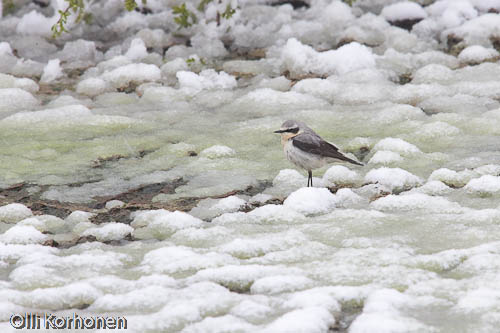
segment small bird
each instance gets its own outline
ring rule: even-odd
[[[339,149],[323,139],[303,122],[292,120],[287,120],[281,125],[281,129],[273,132],[281,134],[281,142],[283,146],[285,154],[288,160],[297,166],[302,168],[308,171],[308,182],[307,186],[313,186],[312,181],[312,170],[323,167],[325,165],[339,160],[362,166],[363,164],[347,157],[337,150]]]

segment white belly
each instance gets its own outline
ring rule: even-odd
[[[306,170],[311,170],[323,167],[327,162],[326,158],[319,157],[319,158],[315,155],[305,152],[293,146],[292,140],[287,140],[284,145],[284,151],[287,158],[291,162],[297,166],[302,168]]]

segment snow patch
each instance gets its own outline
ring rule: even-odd
[[[485,196],[491,195],[500,194],[500,177],[491,175],[484,175],[478,178],[471,179],[464,187],[467,192],[478,195]]]
[[[324,75],[342,74],[353,71],[365,68],[375,68],[375,58],[370,49],[358,43],[354,42],[342,46],[336,50],[321,52],[315,51],[312,47],[303,44],[295,38],[290,38],[282,50],[281,59],[285,68],[294,76],[301,76],[309,74]]]
[[[0,207],[0,222],[11,223],[15,223],[20,221],[33,215],[31,210],[23,204],[17,203],[14,203],[6,205]]]
[[[15,225],[9,229],[4,233],[0,235],[0,242],[3,242],[7,244],[39,244],[43,242],[49,238],[36,229],[36,228],[32,226],[22,225]]]
[[[97,227],[86,229],[82,234],[82,236],[92,236],[96,237],[97,241],[103,242],[120,240],[124,238],[128,235],[131,234],[134,229],[128,225],[121,223],[116,223],[106,223],[102,224]]]
[[[232,148],[222,145],[215,145],[208,148],[207,148],[200,152],[200,156],[212,159],[228,157],[234,156],[236,153]]]
[[[45,83],[50,83],[60,78],[64,75],[62,69],[60,65],[60,60],[58,59],[51,59],[44,68],[40,82]]]
[[[283,206],[294,210],[306,215],[321,214],[327,213],[334,208],[338,201],[334,194],[332,194],[329,190],[325,188],[303,187],[290,194],[284,202]]]
[[[396,190],[399,191],[409,189],[416,186],[420,185],[422,183],[422,179],[401,168],[394,168],[380,167],[382,168],[374,169],[370,170],[365,176],[364,180],[368,183],[377,183],[388,187],[392,191]]]

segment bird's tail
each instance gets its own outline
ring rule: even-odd
[[[348,157],[344,155],[343,156],[345,161],[349,162],[356,165],[363,166],[365,165]]]

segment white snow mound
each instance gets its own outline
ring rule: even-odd
[[[312,47],[303,44],[295,38],[290,38],[282,50],[281,59],[285,68],[294,76],[299,76],[309,74],[325,75],[342,74],[353,71],[366,68],[375,68],[375,57],[370,49],[358,43],[354,42],[344,45],[336,50],[332,50],[323,52],[317,52]]]
[[[94,236],[99,242],[118,240],[122,239],[131,233],[134,229],[128,225],[121,223],[117,223],[111,222],[113,223],[105,223],[97,227],[93,228],[86,229],[82,234],[82,236]]]
[[[29,208],[22,204],[16,203],[5,205],[0,207],[0,222],[11,223],[15,223],[32,216],[32,212]]]
[[[337,198],[329,190],[325,188],[303,187],[290,194],[283,204],[284,207],[292,209],[306,215],[327,213],[337,205]]]
[[[4,233],[0,235],[0,241],[9,244],[32,244],[41,243],[47,239],[48,237],[40,232],[35,227],[26,225],[15,225],[9,229]]]
[[[231,89],[237,87],[237,82],[234,76],[228,74],[222,71],[218,73],[212,69],[202,70],[199,75],[195,73],[188,71],[179,71],[175,74],[178,79],[180,88],[183,89],[189,90],[195,93],[205,89],[209,90],[212,89]]]
[[[403,190],[411,188],[419,185],[423,182],[420,177],[416,176],[405,170],[400,168],[392,168],[382,167],[377,169],[373,169],[368,172],[365,177],[365,182],[370,183],[378,183],[388,187],[391,191],[396,190]]]
[[[428,15],[425,10],[418,4],[414,2],[406,1],[402,1],[387,6],[382,10],[381,15],[387,20],[392,22],[406,20],[425,19]]]
[[[473,45],[467,47],[463,50],[462,50],[458,56],[458,59],[463,62],[470,63],[480,63],[484,61],[496,58],[500,56],[499,52],[492,48],[486,48],[480,45]]]
[[[207,148],[200,152],[200,156],[205,157],[212,159],[235,156],[236,152],[231,148],[223,145],[215,145],[208,148]]]
[[[484,175],[480,177],[470,180],[465,187],[465,191],[478,195],[489,195],[500,194],[500,177],[491,175]]]

